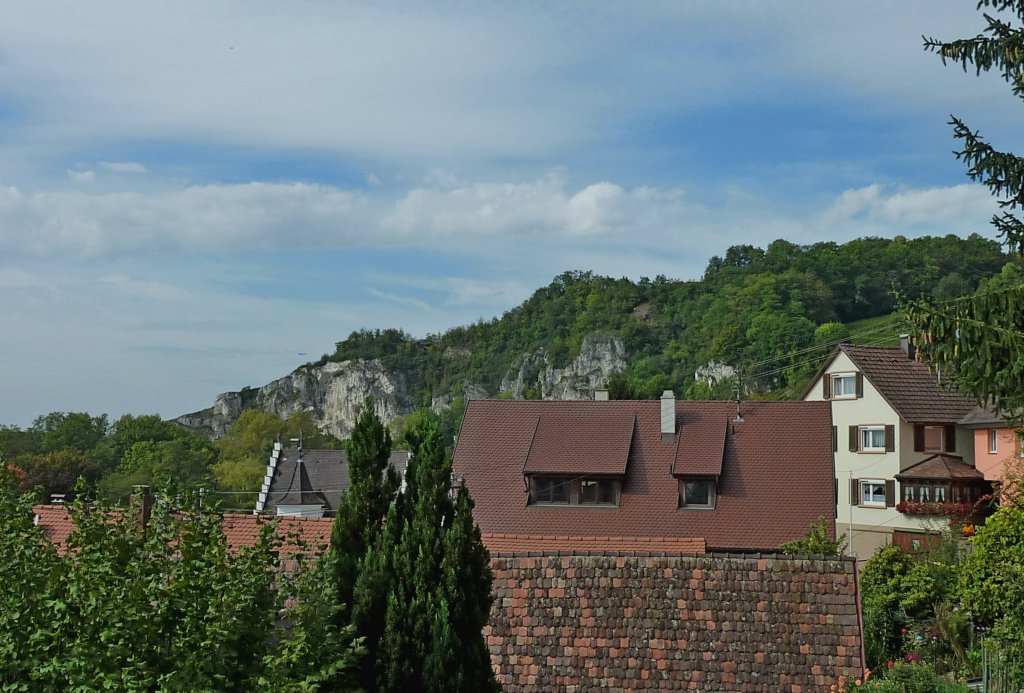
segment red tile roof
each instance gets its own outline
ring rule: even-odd
[[[722,417],[720,412],[704,409],[696,409],[677,415],[678,438],[672,473],[678,476],[720,476],[725,454],[725,444],[730,422],[729,417]]]
[[[635,416],[630,412],[602,404],[589,412],[580,410],[566,409],[535,417],[536,425],[523,468],[523,473],[621,475],[625,473],[633,432]],[[567,437],[563,434],[567,430],[579,431],[579,435]]]
[[[852,559],[718,555],[694,556],[646,556],[639,554],[622,556],[492,557],[495,601],[484,634],[500,687],[507,693],[535,693],[541,691],[828,691],[843,676],[852,679],[863,677],[863,645],[855,563]]]
[[[963,462],[962,458],[944,454],[938,454],[925,459],[901,472],[894,477],[899,480],[984,480],[984,474],[974,467]]]
[[[322,551],[328,546],[333,522],[332,518],[286,517],[279,518],[278,533],[283,542],[281,552],[287,555]],[[42,526],[61,554],[66,550],[68,538],[73,528],[73,523],[66,505],[38,505],[33,508],[38,524]],[[248,514],[224,514],[222,527],[228,546],[234,549],[252,546],[256,543],[261,525],[268,521],[267,517]],[[303,542],[307,548],[298,548]]]
[[[823,516],[832,527],[835,513],[831,411],[829,402],[743,402],[743,423],[732,423],[737,407],[731,402],[677,402],[678,441],[662,442],[659,401],[540,401],[470,400],[454,454],[454,472],[465,479],[476,504],[474,514],[483,534],[556,537],[652,537],[705,541],[707,549],[772,550],[786,542],[804,536],[811,524]],[[539,423],[551,422],[551,436],[557,431],[564,449],[588,444],[591,427],[575,427],[573,423],[616,411],[619,423],[636,419],[618,507],[528,505],[523,466]],[[717,442],[721,440],[724,451],[715,510],[678,510],[678,482],[672,473],[713,474]],[[591,445],[590,466],[579,472],[603,473],[617,463],[618,448],[606,452]],[[629,431],[621,431],[610,439],[621,440]]]
[[[957,423],[976,406],[974,400],[948,388],[940,382],[939,374],[923,362],[910,359],[902,349],[843,345],[839,349],[846,354],[903,420],[914,423]]]
[[[662,537],[583,536],[529,535],[492,533],[482,535],[483,542],[493,555],[529,552],[541,552],[549,554],[561,553],[565,554],[590,552],[609,553],[647,552],[673,554],[704,554],[706,546],[702,538]]]
[[[67,547],[67,540],[73,528],[71,518],[65,505],[38,505],[33,507],[36,518],[36,524],[42,526],[50,540],[57,549],[59,554],[63,554]]]

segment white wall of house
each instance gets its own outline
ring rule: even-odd
[[[863,397],[832,398],[832,416],[837,435],[835,462],[837,489],[836,533],[846,533],[850,542],[851,554],[867,559],[878,547],[888,544],[893,530],[921,531],[937,528],[936,519],[900,514],[892,507],[873,507],[863,502],[851,505],[851,479],[890,481],[903,469],[933,454],[914,452],[914,432],[912,424],[904,422],[869,381],[863,378]],[[849,426],[881,426],[892,425],[895,433],[894,452],[851,452],[849,448]],[[846,354],[840,352],[822,377],[818,379],[805,398],[808,402],[825,400],[822,380],[835,374],[854,373],[858,370]],[[900,487],[898,481],[895,485],[895,503],[899,502]],[[958,454],[964,444],[957,437]]]

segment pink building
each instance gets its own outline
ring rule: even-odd
[[[959,422],[961,426],[973,430],[975,467],[982,472],[987,480],[996,481],[1005,481],[1007,470],[1019,476],[1024,470],[1021,436],[1019,430],[1009,426],[1004,419],[988,408],[976,407]]]

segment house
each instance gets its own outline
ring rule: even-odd
[[[334,517],[341,495],[350,485],[347,455],[344,450],[311,450],[300,448],[286,448],[279,442],[273,446],[254,514],[314,517]],[[405,451],[392,451],[389,463],[402,477],[408,465],[409,453]]]
[[[277,530],[282,542],[281,551],[285,556],[310,552],[322,553],[329,545],[333,519],[314,517],[282,517],[278,522]],[[64,504],[41,504],[33,507],[35,523],[43,528],[61,556],[66,551],[73,528],[73,523],[69,507]],[[261,528],[269,519],[257,515],[236,513],[224,513],[222,527],[228,547],[238,549],[254,546],[257,542]]]
[[[832,533],[835,503],[830,406],[824,402],[678,402],[668,390],[659,401],[542,401],[470,400],[467,407],[453,458],[454,474],[466,481],[475,502],[474,516],[490,551],[650,551],[696,553],[707,551],[774,551],[786,542],[805,536],[812,523],[824,517]]]
[[[973,432],[973,443],[975,464],[986,480],[993,482],[1005,482],[1009,471],[1011,475],[1020,473],[1021,461],[1024,455],[1020,430],[1008,423],[1005,417],[1001,416],[988,407],[974,407],[958,424]]]
[[[915,358],[913,347],[905,337],[900,349],[843,345],[827,360],[805,392],[802,400],[830,403],[834,426],[837,500],[836,531],[847,532],[851,554],[866,559],[882,546],[893,542],[909,550],[919,549],[948,514],[974,504],[988,489],[983,475],[974,466],[973,433],[957,423],[975,406],[972,400],[943,386],[941,374]]]

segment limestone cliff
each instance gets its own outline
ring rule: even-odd
[[[180,416],[176,420],[194,430],[216,438],[221,437],[244,410],[255,409],[269,412],[285,418],[299,412],[309,411],[322,430],[340,438],[348,436],[366,397],[372,397],[377,414],[387,423],[412,412],[424,393],[417,392],[410,374],[388,369],[377,359],[365,359],[302,366],[286,376],[258,388],[248,388],[219,395],[211,408]],[[552,367],[544,350],[524,355],[515,363],[501,383],[500,389],[518,399],[537,392],[545,399],[591,399],[595,387],[601,387],[609,377],[627,368],[625,348],[620,338],[612,335],[594,334],[583,340],[579,356],[565,368]],[[460,393],[429,393],[432,406],[436,411],[450,406],[456,395],[470,400],[499,395],[476,383],[465,383]]]

